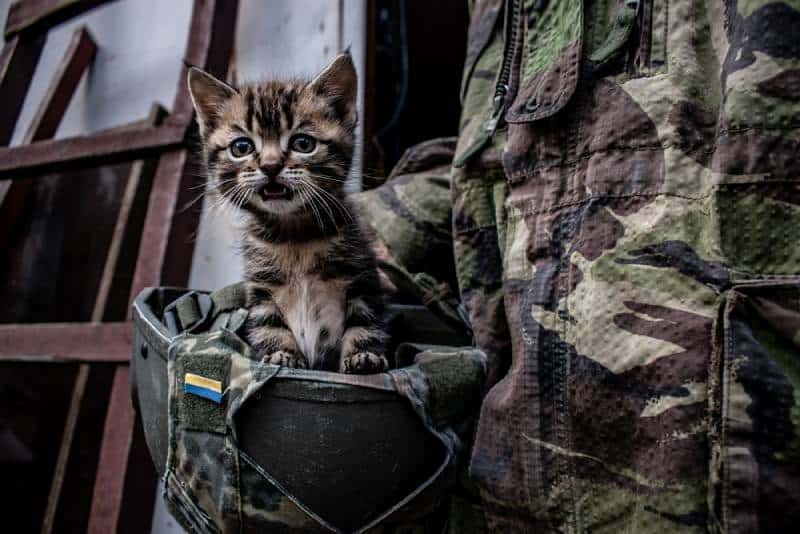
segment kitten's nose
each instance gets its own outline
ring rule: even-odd
[[[266,161],[261,164],[260,169],[265,176],[270,179],[275,179],[282,169],[284,165],[279,161]]]

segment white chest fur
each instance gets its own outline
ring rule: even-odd
[[[300,244],[265,245],[265,253],[270,257],[272,262],[286,278],[284,283],[270,288],[274,302],[280,310],[285,321],[295,338],[301,351],[305,356],[310,368],[319,368],[326,348],[337,344],[342,337],[346,307],[344,282],[333,279],[322,280],[320,276],[314,273],[320,259],[326,257],[332,243],[323,241]]]
[[[323,281],[319,277],[307,275],[297,277],[273,293],[273,297],[285,320],[307,360],[310,368],[319,368],[325,348],[337,342],[342,336],[345,308],[345,294],[343,285],[331,280]]]

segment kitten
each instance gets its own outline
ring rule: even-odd
[[[290,367],[332,370],[349,373],[369,373],[385,371],[389,365],[384,355],[386,335],[382,323],[383,305],[375,259],[368,241],[345,194],[344,187],[353,154],[356,113],[357,75],[348,52],[335,58],[328,67],[313,80],[274,81],[235,88],[198,69],[192,68],[187,79],[197,116],[210,182],[222,197],[243,211],[246,219],[242,245],[248,306],[247,339],[264,362]]]

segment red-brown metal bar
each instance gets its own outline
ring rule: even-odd
[[[187,246],[187,235],[181,230],[191,225],[191,216],[184,217],[182,199],[186,199],[187,185],[193,181],[188,168],[189,158],[186,150],[174,150],[162,154],[153,185],[139,251],[139,260],[131,288],[131,302],[144,287],[160,285],[163,281],[166,271],[170,269],[168,281],[175,284],[187,276],[193,245]],[[224,80],[233,47],[238,1],[197,0],[194,7],[187,46],[185,63],[200,66]],[[176,117],[192,116],[191,102],[186,82],[186,67],[181,72],[172,116],[164,122],[168,123]],[[183,221],[175,221],[176,216],[182,217]]]
[[[82,166],[92,166],[140,158],[161,149],[179,145],[183,143],[192,118],[192,107],[185,81],[187,69],[185,65],[181,71],[173,111],[161,127],[124,131],[110,131],[91,136],[80,136],[67,139],[34,143],[29,146],[0,149],[0,179],[40,174]],[[220,77],[224,77],[233,47],[238,0],[196,0],[189,33],[185,63],[199,66]]]
[[[178,209],[177,202],[184,169],[187,163],[188,155],[186,149],[177,149],[166,152],[161,156],[152,187],[140,243],[137,266],[131,288],[131,301],[146,287],[159,285],[167,256],[167,246],[172,230],[172,223]]]
[[[140,245],[139,259],[132,283],[131,295],[135,296],[143,286],[162,284],[165,279],[186,281],[193,246],[186,234],[196,221],[196,214],[182,210],[192,176],[185,144],[192,117],[192,110],[185,82],[186,66],[182,70],[172,114],[160,128],[147,127],[116,129],[99,134],[55,141],[41,141],[53,134],[70,100],[60,98],[73,92],[82,71],[76,64],[90,55],[85,36],[80,36],[71,55],[77,60],[56,76],[62,83],[55,82],[26,137],[30,146],[0,149],[0,178],[15,178],[134,159],[161,153],[151,192]],[[122,362],[130,358],[131,328],[129,323],[69,324],[0,325],[0,359],[49,361]],[[116,370],[112,386],[92,499],[88,532],[117,532],[124,495],[133,434],[134,414],[128,398],[129,368],[122,364]],[[40,54],[19,46],[25,37],[41,31],[105,2],[101,0],[22,0],[11,7],[5,33],[13,39],[0,58],[0,96],[19,96],[19,105],[4,106],[1,118],[9,140],[35,65],[34,61],[24,82],[9,82],[26,69],[12,67],[26,57]],[[202,67],[218,76],[225,75],[232,50],[238,1],[195,0],[185,62]],[[70,423],[64,433],[58,465],[65,466],[85,383],[80,374],[74,386]],[[54,477],[43,527],[45,532],[52,528],[64,472]],[[102,318],[103,302],[101,293],[92,319]],[[14,70],[14,76],[4,76]]]
[[[115,371],[103,434],[103,438],[98,463],[98,469],[95,481],[88,530],[88,534],[102,534],[118,532],[118,523],[123,497],[126,470],[133,436],[135,415],[130,399],[130,368],[126,365],[119,365]]]
[[[15,126],[36,67],[46,40],[45,34],[36,36],[15,36],[6,42],[0,55],[0,111],[0,146],[8,145],[14,132]]]
[[[97,49],[95,42],[86,28],[82,27],[76,29],[41,103],[24,137],[23,144],[29,144],[33,142],[53,137],[65,113],[80,80],[93,59]]]
[[[80,407],[86,390],[89,373],[89,364],[80,364],[74,384],[60,445],[49,493],[46,507],[42,522],[41,534],[50,534],[54,526],[54,520],[64,480],[67,465],[80,412]]]
[[[4,33],[6,40],[20,32],[33,33],[45,33],[50,28],[103,4],[107,3],[112,0],[18,0],[9,7]]]
[[[87,30],[82,27],[75,31],[62,60],[23,140],[24,144],[43,139],[51,138],[56,132],[80,79],[90,64],[96,52],[96,45]],[[82,363],[79,368],[74,384],[57,458],[50,486],[47,504],[42,521],[41,534],[50,534],[53,528],[55,515],[59,500],[81,404],[86,388],[89,372],[88,364]],[[22,208],[31,187],[31,181],[14,181],[8,180],[0,186],[0,244],[4,242]]]
[[[71,100],[75,90],[83,74],[90,64],[96,51],[96,45],[85,27],[76,30],[48,89],[24,137],[23,144],[28,144],[35,141],[51,138],[55,133]],[[30,181],[18,181],[5,180],[0,182],[0,246],[4,245],[16,220],[22,212],[25,200],[32,186]]]
[[[58,140],[40,141],[27,146],[0,149],[0,179],[43,174],[50,172],[128,161],[155,154],[164,149],[180,145],[184,142],[186,127],[172,123],[155,128],[144,128],[132,130],[115,130],[90,136],[80,136]]]
[[[120,362],[127,362],[130,357],[132,330],[131,324],[126,322],[96,324],[87,323],[0,324],[0,360],[25,361],[29,360],[42,361]]]
[[[104,319],[120,257],[125,237],[128,233],[131,214],[135,207],[134,203],[139,203],[136,199],[145,200],[143,196],[147,193],[146,184],[150,183],[153,176],[153,164],[148,165],[144,160],[137,160],[132,165],[117,217],[115,226],[98,289],[92,315],[92,322],[100,322]],[[149,126],[155,126],[161,122],[166,115],[166,110],[156,103],[151,110],[148,120]]]
[[[148,180],[145,174],[152,170],[152,166],[146,165],[144,160],[138,160],[133,163],[128,179],[109,248],[94,305],[91,319],[93,323],[100,323],[104,319],[114,277],[117,269],[124,240],[134,203],[139,195],[139,189],[143,187]],[[42,522],[41,534],[50,534],[53,529],[70,457],[75,453],[71,451],[78,419],[82,415],[81,406],[86,392],[89,373],[89,363],[81,363],[74,384],[68,413],[50,488],[47,505]],[[157,104],[152,107],[146,125],[155,126],[166,116],[166,110]]]
[[[238,5],[238,0],[196,0],[193,10],[184,62],[178,81],[178,87],[172,109],[173,115],[170,119],[174,119],[190,121],[193,115],[193,109],[186,82],[188,70],[187,65],[200,67],[221,79],[225,79],[233,49]]]
[[[186,148],[174,148],[161,154],[153,183],[141,238],[137,265],[131,286],[131,301],[144,287],[159,285],[168,277],[172,281],[179,279],[185,281],[193,245],[189,240],[185,230],[191,223],[192,214],[181,211],[186,185],[193,180],[189,169],[189,156]],[[123,501],[134,419],[128,396],[129,368],[120,366],[114,381],[94,491],[89,528],[91,534],[117,531],[121,505]],[[225,75],[232,50],[238,1],[195,0],[185,59],[186,63],[203,67],[219,76]],[[193,114],[186,85],[186,67],[181,72],[172,115],[166,119],[164,126],[186,129]]]

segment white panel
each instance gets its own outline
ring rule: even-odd
[[[170,109],[175,95],[177,79],[186,43],[192,0],[122,0],[94,10],[55,28],[50,32],[12,139],[12,145],[19,144],[43,97],[75,29],[83,24],[87,26],[98,47],[94,61],[78,86],[55,137],[59,138],[90,133],[146,118],[154,100]]]
[[[237,36],[237,68],[241,81],[256,81],[275,76],[312,75],[321,70],[339,51],[339,33],[338,2],[329,0],[241,0]]]

